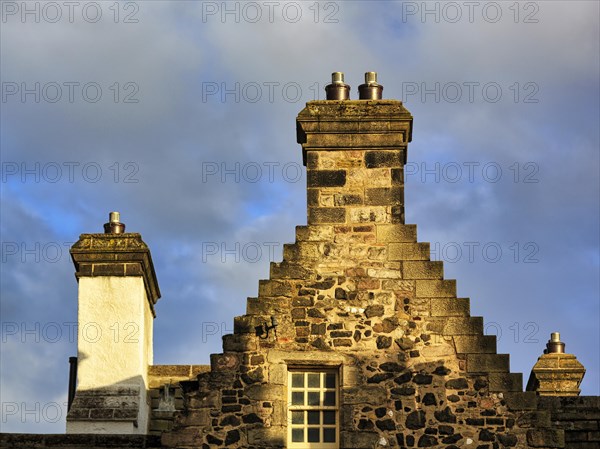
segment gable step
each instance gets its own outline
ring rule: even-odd
[[[319,243],[313,242],[300,241],[296,243],[285,243],[283,246],[283,260],[289,262],[296,262],[300,261],[304,262],[307,260],[317,260],[321,258],[321,254],[319,252]]]
[[[496,335],[458,335],[453,337],[457,353],[459,354],[480,353],[478,354],[487,353],[496,353],[497,349]]]
[[[268,297],[265,296],[261,297],[248,297],[246,304],[246,315],[265,315],[286,314],[290,313],[291,305],[290,297]]]
[[[450,317],[454,316],[463,317],[469,317],[470,313],[470,298],[431,298],[431,302],[430,315],[440,317]]]
[[[418,260],[430,260],[430,244],[427,242],[423,243],[390,243],[388,246],[388,260],[393,261]]]
[[[465,335],[479,335],[483,334],[483,317],[448,317],[443,320],[443,325],[442,334],[446,336]]]
[[[255,335],[247,334],[227,334],[222,336],[223,344],[223,352],[240,352],[255,351],[257,348],[257,344]],[[211,354],[211,371],[213,364],[213,354]]]
[[[456,298],[456,280],[416,280],[416,296],[422,298],[434,298],[451,297]]]
[[[509,354],[466,354],[466,360],[467,364],[466,369],[468,373],[509,373]]]
[[[296,226],[296,242],[316,241],[321,242],[332,242],[334,238],[333,225],[314,225],[308,226]]]
[[[286,261],[280,262],[270,262],[270,279],[308,279],[310,275],[308,270],[301,265],[293,263]]]
[[[380,224],[376,226],[377,243],[397,243],[408,242],[417,243],[417,227],[413,224]]]
[[[420,261],[405,261],[402,263],[403,279],[443,279],[443,262],[439,261]]]
[[[283,280],[259,280],[259,285],[258,296],[283,296],[290,297],[297,293],[297,288],[289,281]]]
[[[431,317],[427,319],[427,329],[428,331],[450,337],[458,335],[483,335],[483,317]]]

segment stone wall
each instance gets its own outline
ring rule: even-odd
[[[56,434],[52,435],[34,434],[0,434],[0,448],[5,449],[108,449],[157,449],[161,448],[160,437],[156,436],[138,435],[101,435],[79,434]]]
[[[204,365],[153,365],[148,367],[149,390],[150,404],[149,434],[154,435],[160,435],[162,432],[171,430],[173,426],[174,414],[178,411],[183,411],[184,407],[183,398],[183,392],[180,382],[194,379],[199,373],[210,371],[210,366]]]
[[[571,449],[596,449],[600,448],[600,397],[589,397],[538,397],[538,407],[543,410],[549,410],[551,423],[553,427],[564,431],[565,443],[565,447]]]

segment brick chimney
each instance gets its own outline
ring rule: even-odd
[[[75,266],[78,283],[78,334],[77,385],[74,399],[67,416],[67,433],[147,434],[149,409],[147,394],[148,378],[148,367],[153,361],[152,338],[153,334],[154,304],[161,297],[149,249],[138,233],[125,233],[125,225],[119,221],[119,213],[112,212],[104,234],[82,234],[70,251]]]

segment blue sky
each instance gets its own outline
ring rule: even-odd
[[[69,357],[76,354],[76,342],[69,333],[77,314],[77,286],[67,248],[83,233],[100,232],[110,210],[120,210],[128,231],[139,232],[150,247],[163,296],[155,310],[155,364],[208,363],[210,353],[220,352],[221,334],[231,332],[234,316],[244,313],[246,297],[257,295],[258,280],[268,277],[269,260],[281,260],[282,244],[294,241],[294,226],[306,223],[305,179],[294,119],[307,101],[322,98],[332,71],[344,71],[354,99],[365,71],[378,71],[384,97],[403,100],[414,117],[413,141],[409,147],[406,186],[406,222],[418,224],[419,241],[430,241],[437,260],[445,260],[445,278],[457,280],[459,296],[471,298],[471,315],[484,317],[487,333],[499,335],[498,352],[511,354],[511,370],[528,376],[552,331],[560,331],[567,347],[587,368],[582,394],[600,395],[599,138],[599,7],[597,2],[494,2],[481,2],[472,12],[464,2],[428,2],[425,16],[422,2],[281,2],[270,12],[265,2],[228,2],[229,14],[222,16],[222,2],[165,1],[80,3],[70,19],[67,6],[60,11],[33,1],[26,4],[34,13],[22,15],[22,2],[2,2],[1,34],[1,237],[2,245],[0,319],[2,323],[0,373],[1,430],[7,432],[63,432]]]

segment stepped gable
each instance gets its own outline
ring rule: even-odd
[[[333,446],[323,447],[364,448],[393,444],[403,447],[451,447],[455,443],[487,448],[501,440],[506,448],[526,443],[526,430],[516,428],[516,416],[507,408],[501,393],[522,392],[522,374],[509,372],[509,355],[496,353],[496,337],[483,335],[483,318],[470,316],[470,299],[456,296],[456,281],[443,278],[443,262],[430,260],[429,243],[418,241],[416,225],[404,223],[404,166],[412,133],[412,117],[399,100],[327,101],[311,101],[297,117],[297,133],[307,171],[307,225],[296,227],[296,242],[284,246],[283,261],[271,264],[269,280],[259,280],[258,297],[248,298],[246,314],[234,318],[234,333],[223,337],[223,354],[211,354],[211,370],[184,384],[185,411],[177,413],[173,430],[162,435],[166,447],[303,447],[291,445],[293,424],[290,372],[333,370],[337,377],[337,421]]]

